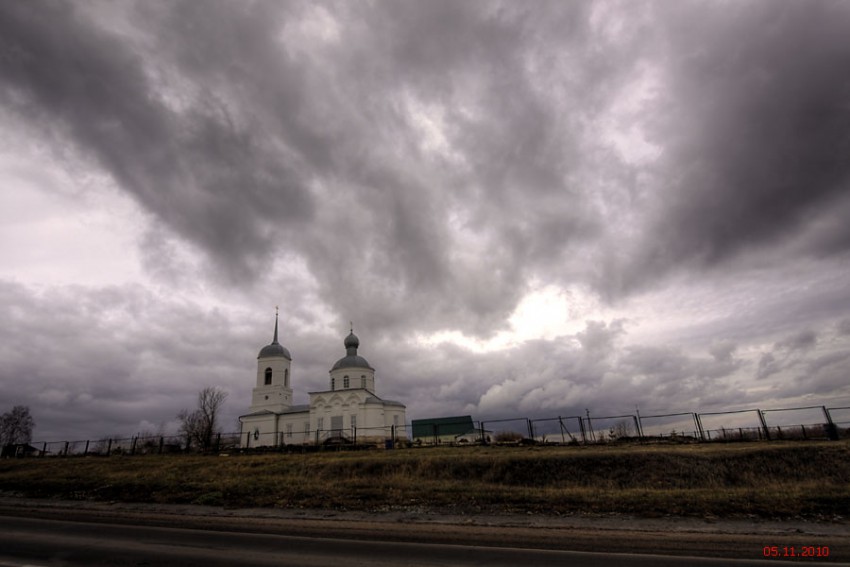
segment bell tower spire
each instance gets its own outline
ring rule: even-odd
[[[276,305],[275,312],[275,323],[272,343],[262,348],[257,358],[258,362],[257,369],[256,385],[253,391],[252,403],[250,408],[250,412],[269,411],[279,414],[292,406],[292,390],[290,386],[290,374],[292,358],[288,349],[279,343],[279,309]]]

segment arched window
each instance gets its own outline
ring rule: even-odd
[[[287,367],[284,372],[284,383],[285,387],[289,387],[289,370]]]
[[[348,389],[350,387],[350,383],[349,376],[345,375],[343,379],[343,387],[344,389]]]
[[[265,369],[265,380],[264,384],[269,386],[272,382],[272,376],[273,372],[271,368],[270,367]]]
[[[332,391],[335,390],[335,378],[331,378],[331,389]]]

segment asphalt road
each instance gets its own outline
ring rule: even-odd
[[[362,541],[333,538],[332,532],[325,538],[226,532],[205,530],[119,525],[0,516],[0,567],[106,566],[207,567],[223,566],[334,567],[387,566],[433,567],[458,566],[517,567],[581,566],[598,567],[627,566],[631,567],[658,566],[782,565],[788,562],[773,560],[730,561],[726,559],[597,553],[414,543]]]

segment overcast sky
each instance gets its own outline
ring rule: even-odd
[[[174,428],[174,418],[208,384],[227,390],[225,430],[249,407],[258,351],[272,339],[275,305],[280,306],[281,342],[292,352],[296,403],[307,403],[307,392],[324,389],[352,320],[364,355],[375,368],[378,395],[407,403],[408,419],[464,414],[479,418],[633,413],[850,404],[850,1],[466,2],[360,2],[0,2],[0,411],[27,404],[36,422],[35,440],[82,439]]]

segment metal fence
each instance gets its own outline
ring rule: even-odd
[[[594,415],[587,409],[584,414],[541,418],[516,417],[474,421],[478,436],[458,435],[454,441],[441,435],[436,424],[434,430],[413,439],[416,444],[467,444],[471,442],[482,444],[513,444],[530,442],[553,444],[593,444],[630,440],[650,441],[671,440],[699,442],[748,440],[778,440],[789,439],[810,440],[827,439],[836,440],[850,435],[850,407],[805,406],[795,408],[751,409],[710,412],[677,412],[642,415],[636,410],[634,414],[613,415]],[[789,419],[789,414],[804,419]]]
[[[201,447],[184,436],[170,435],[101,438],[96,440],[60,441],[42,441],[2,447],[2,457],[98,456],[220,452],[246,450],[312,450],[373,447],[394,448],[402,446],[541,443],[552,444],[598,444],[631,440],[650,441],[711,442],[759,440],[834,440],[850,437],[850,407],[805,406],[796,408],[750,409],[708,412],[679,412],[645,415],[639,413],[618,415],[593,415],[589,409],[582,415],[561,416],[541,418],[516,417],[473,421],[474,429],[463,434],[447,436],[440,433],[438,424],[433,430],[414,436],[412,427],[405,425],[367,428],[325,429],[310,431],[287,431],[270,434],[248,432],[216,434],[208,447]]]
[[[282,432],[268,433],[246,431],[239,436],[237,445],[244,449],[278,448],[311,446],[316,447],[368,447],[381,446],[387,448],[393,448],[409,441],[408,426],[398,425],[376,427],[356,427],[329,429],[301,430],[288,429]]]

